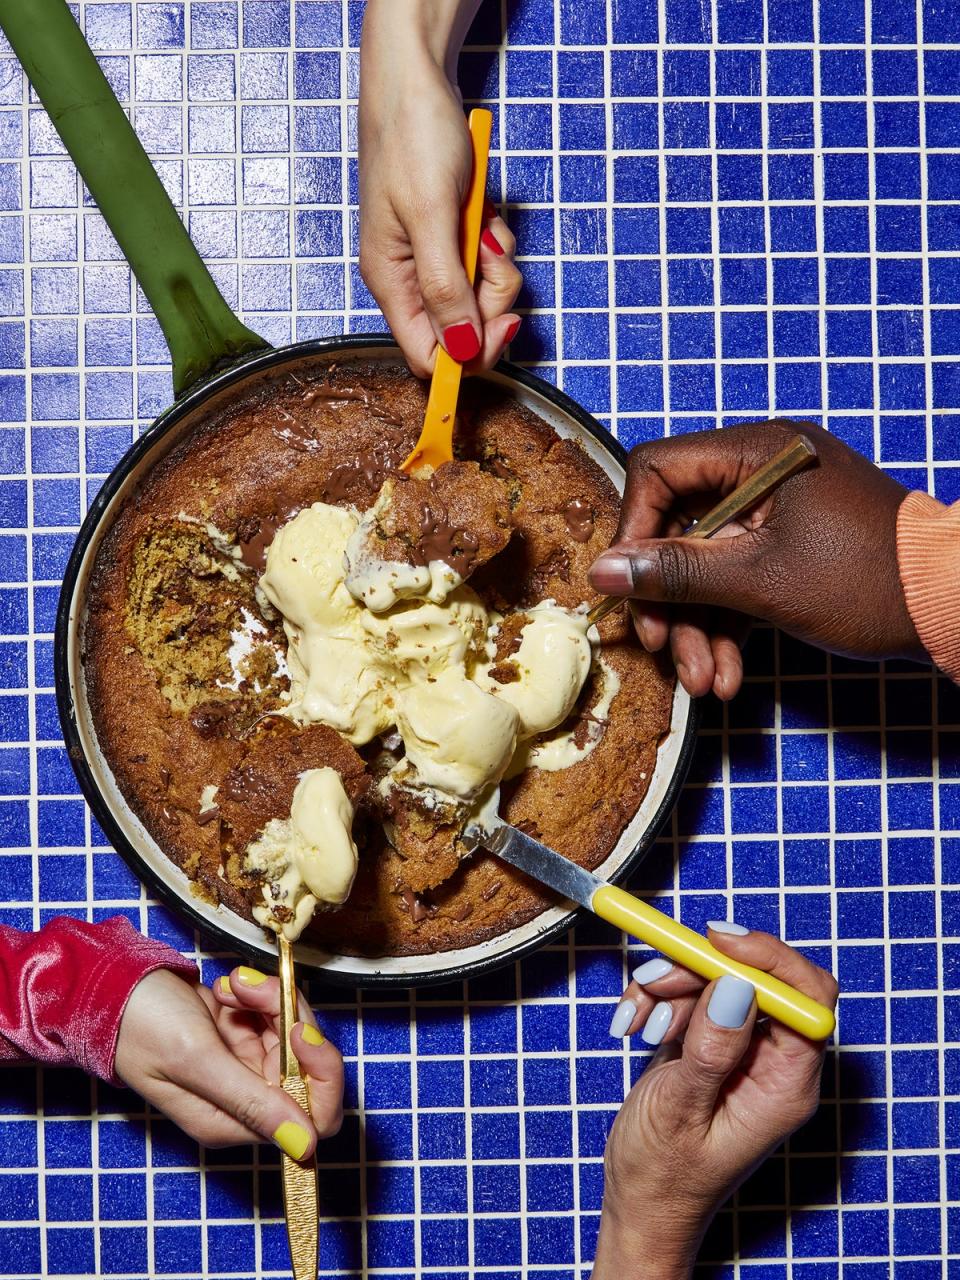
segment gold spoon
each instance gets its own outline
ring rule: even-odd
[[[294,1280],[316,1280],[318,1263],[319,1201],[316,1154],[301,1163],[282,1153],[282,1182],[287,1232]],[[300,1065],[290,1043],[290,1031],[299,1019],[294,969],[293,946],[279,929],[276,934],[278,943],[281,999],[280,1071],[282,1087],[309,1116],[310,1110],[307,1084],[300,1071]]]
[[[789,444],[697,522],[695,526],[683,536],[690,538],[709,538],[729,522],[754,507],[788,478],[809,465],[817,455],[815,445],[805,436],[797,435]],[[587,612],[588,621],[594,625],[626,602],[626,597],[604,597]]]

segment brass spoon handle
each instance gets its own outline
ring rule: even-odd
[[[282,1184],[288,1239],[294,1280],[316,1280],[318,1264],[319,1203],[316,1156],[302,1163],[282,1154]],[[290,1045],[290,1031],[298,1020],[296,987],[292,944],[282,933],[278,933],[281,997],[281,1034],[280,1041],[281,1083],[284,1090],[309,1114],[309,1100],[306,1081],[301,1074],[298,1060]]]
[[[691,538],[709,538],[729,522],[758,504],[788,478],[809,465],[817,455],[814,443],[803,435],[797,435],[790,443],[697,522],[693,529],[683,536]],[[625,602],[624,597],[606,597],[591,608],[587,614],[590,624],[597,623]]]

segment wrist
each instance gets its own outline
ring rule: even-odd
[[[364,16],[360,55],[364,61],[376,63],[378,72],[382,74],[389,70],[403,76],[416,72],[426,59],[455,83],[457,60],[468,30],[481,0],[389,0],[368,0]]]
[[[614,1221],[605,1206],[602,1215],[592,1276],[592,1280],[689,1280],[702,1234],[699,1230],[694,1240],[679,1245],[675,1239],[668,1239],[656,1229],[656,1224],[638,1225],[636,1229]]]
[[[592,1280],[686,1280],[690,1277],[699,1247],[711,1215],[695,1213],[691,1206],[676,1206],[661,1200],[626,1212],[605,1194]]]

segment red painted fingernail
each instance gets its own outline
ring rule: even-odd
[[[483,209],[483,217],[484,221],[490,221],[499,215],[494,205],[489,199],[485,199]]]
[[[463,322],[446,327],[443,333],[443,342],[448,353],[453,359],[462,364],[474,359],[480,351],[480,341],[471,322]]]
[[[509,345],[515,338],[521,326],[522,320],[518,319],[512,323],[506,333],[504,341],[504,346]]]
[[[504,250],[489,228],[484,228],[481,235],[481,239],[484,245],[498,256],[504,256]]]

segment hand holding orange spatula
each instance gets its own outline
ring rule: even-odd
[[[428,473],[453,458],[453,434],[462,370],[462,366],[439,345],[422,430],[416,446],[401,466],[401,470],[410,474]],[[461,216],[460,239],[461,259],[471,286],[475,281],[482,224],[492,120],[492,114],[486,109],[473,109],[470,114],[468,124],[473,146],[473,170]]]

